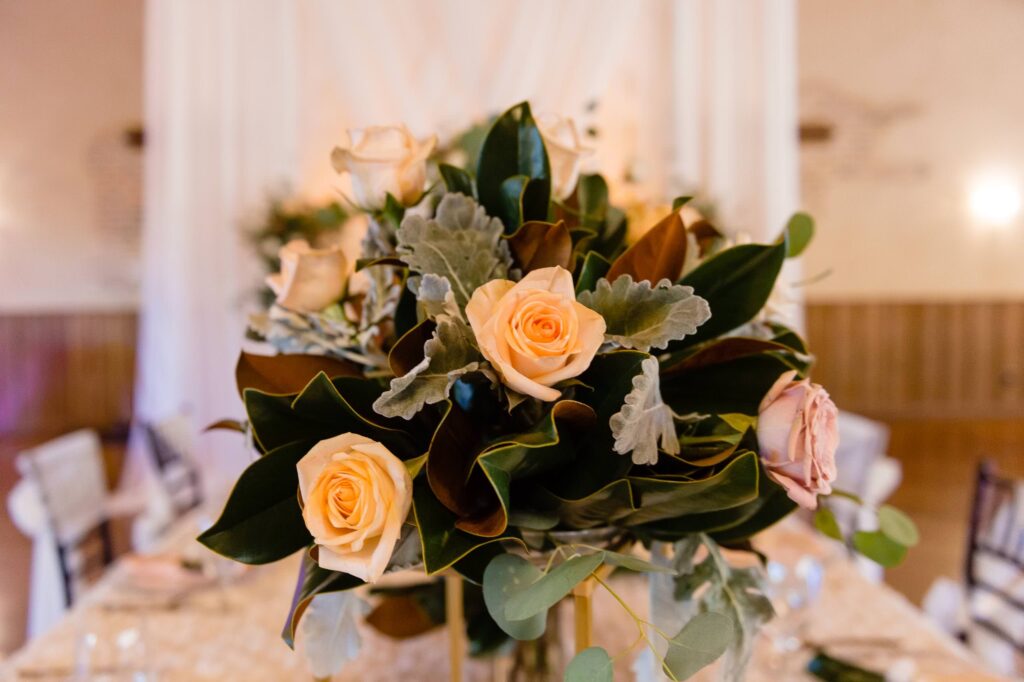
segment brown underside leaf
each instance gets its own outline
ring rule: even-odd
[[[642,238],[629,248],[613,262],[606,277],[611,283],[621,275],[630,274],[636,282],[646,280],[654,284],[665,278],[675,283],[680,277],[686,256],[687,246],[686,228],[677,210],[668,215],[647,232]]]
[[[236,366],[236,382],[240,396],[244,389],[251,388],[270,394],[288,394],[300,392],[312,378],[322,371],[330,378],[341,377],[361,377],[362,373],[358,366],[345,360],[328,356],[301,354],[284,354],[269,356],[252,354],[242,351]]]
[[[229,419],[221,419],[207,426],[203,431],[206,432],[217,430],[226,430],[235,431],[241,433],[246,433],[246,428],[245,423],[237,420]]]
[[[723,238],[722,234],[716,227],[706,220],[701,219],[689,226],[688,229],[696,238],[701,257],[706,256],[711,247],[719,240]]]
[[[383,597],[377,605],[366,618],[367,623],[383,634],[395,639],[408,639],[425,633],[441,625],[432,620],[415,598],[404,595]]]
[[[436,328],[436,324],[426,319],[424,322],[414,327],[401,337],[397,341],[389,353],[388,358],[389,367],[396,377],[404,376],[421,362],[424,358],[424,344],[431,339]]]
[[[453,402],[448,413],[437,428],[430,445],[426,467],[428,482],[433,493],[443,505],[458,516],[458,527],[468,532],[487,537],[497,536],[504,530],[506,523],[505,514],[482,470],[474,464],[485,443],[480,429],[471,416]]]
[[[662,369],[662,375],[667,376],[689,371],[708,366],[728,362],[743,357],[769,352],[792,352],[791,348],[779,343],[767,340],[747,337],[728,337],[709,344],[682,360]]]
[[[532,221],[523,224],[516,233],[507,238],[516,261],[525,273],[541,268],[559,266],[565,269],[570,269],[572,258],[573,245],[569,231],[564,222],[551,223]]]

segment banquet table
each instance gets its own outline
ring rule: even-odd
[[[116,564],[53,629],[30,642],[0,667],[0,680],[70,679],[78,651],[91,645],[94,679],[137,679],[123,674],[143,660],[150,679],[171,682],[190,680],[312,680],[303,658],[286,647],[279,634],[292,595],[298,556],[275,564],[254,568],[169,602],[166,595],[150,594],[128,584],[126,563]],[[778,525],[760,538],[759,546],[783,565],[813,555],[825,568],[821,595],[806,611],[804,632],[833,655],[882,671],[901,659],[914,680],[997,680],[964,647],[932,626],[917,609],[892,589],[864,580],[837,544],[822,538],[796,519]],[[361,625],[362,653],[333,678],[337,681],[412,680],[448,680],[446,632],[441,628],[400,643]],[[614,655],[637,639],[636,625],[608,594],[599,589],[594,596],[594,643],[605,647]],[[780,673],[779,655],[767,635],[758,639],[747,680],[812,679],[800,670],[811,655],[805,651],[786,655],[786,672]],[[194,557],[206,551],[195,542],[197,520],[186,516],[169,534],[163,550]],[[630,575],[612,578],[618,592],[643,616],[649,601],[644,579]],[[508,660],[471,660],[464,668],[465,681],[505,679]],[[634,679],[632,667],[638,650],[616,658],[615,680]],[[564,647],[571,647],[571,608],[561,608]],[[704,670],[696,679],[715,680],[714,671]]]

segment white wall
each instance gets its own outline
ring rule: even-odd
[[[976,223],[967,210],[968,186],[974,176],[990,167],[1008,169],[1024,187],[1024,38],[1024,1],[1004,0],[800,0],[799,17],[800,119],[831,124],[834,136],[827,142],[801,146],[803,203],[819,222],[819,237],[806,256],[805,275],[809,277],[830,268],[833,275],[807,289],[808,299],[949,299],[1024,297],[1024,217],[998,229]]]
[[[142,121],[142,0],[0,0],[0,312],[52,310],[126,308],[136,302],[137,247],[141,190],[141,152],[123,144],[123,130]]]

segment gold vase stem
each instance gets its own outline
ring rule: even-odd
[[[453,571],[445,574],[445,592],[446,620],[449,636],[450,682],[461,682],[463,665],[466,653],[465,628],[465,622],[463,606],[463,586],[462,577]]]
[[[595,581],[591,576],[579,584],[573,589],[574,600],[575,650],[577,654],[591,646],[592,642],[592,630],[593,626],[592,609],[593,594]]]

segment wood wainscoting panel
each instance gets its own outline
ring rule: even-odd
[[[63,314],[0,314],[0,436],[26,436],[36,434],[58,434],[85,426],[105,431],[122,429],[130,422],[134,371],[137,317],[134,312],[78,312]]]
[[[918,603],[936,576],[961,579],[976,466],[984,458],[992,458],[1005,475],[1024,478],[1024,301],[974,302],[820,302],[807,305],[807,338],[817,358],[813,378],[827,388],[840,408],[885,422],[891,429],[890,455],[902,462],[904,479],[892,502],[909,513],[920,526],[922,541],[902,566],[888,572],[887,580]]]

